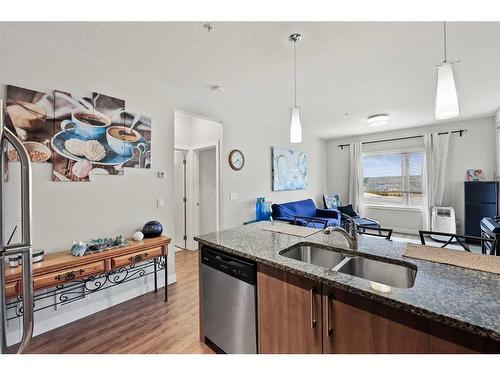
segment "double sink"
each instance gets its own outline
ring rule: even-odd
[[[343,249],[329,248],[327,249],[304,243],[300,243],[284,250],[279,254],[285,257],[325,268],[331,270],[357,277],[390,287],[401,288],[409,288],[413,287],[415,281],[417,270],[409,265],[396,264],[372,259],[359,256],[351,256],[345,255]]]

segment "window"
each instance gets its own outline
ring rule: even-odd
[[[364,202],[371,204],[405,207],[418,207],[423,205],[422,174],[424,157],[422,151],[409,151],[407,152],[381,153],[367,154],[363,155],[363,170]]]

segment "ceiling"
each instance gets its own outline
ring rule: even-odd
[[[299,32],[304,36],[297,46],[298,66],[298,104],[302,109],[302,122],[306,131],[325,139],[434,124],[435,66],[443,60],[442,23],[430,22],[329,22],[213,23],[213,30],[208,33],[200,22],[172,23],[14,23],[0,25],[1,30],[21,34],[65,48],[72,48],[76,45],[90,57],[131,71],[145,73],[197,95],[208,96],[229,106],[236,107],[272,118],[289,110],[293,103],[293,47],[287,39],[290,33]],[[500,23],[453,22],[448,24],[448,59],[462,61],[454,66],[462,119],[491,115],[500,108]],[[374,129],[367,126],[366,117],[376,113],[390,113],[390,125]],[[223,85],[224,92],[210,91],[210,85]]]

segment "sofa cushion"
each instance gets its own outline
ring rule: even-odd
[[[311,217],[316,216],[316,207],[312,199],[305,200],[285,203],[281,204],[272,204],[272,210],[273,218],[281,218],[294,219],[295,216],[302,216]]]
[[[318,217],[325,218],[329,218],[340,219],[341,216],[339,211],[335,209],[317,209],[316,212],[316,216]]]

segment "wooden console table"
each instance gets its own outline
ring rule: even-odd
[[[157,275],[158,271],[164,270],[165,286],[164,301],[168,300],[167,288],[168,280],[167,261],[168,249],[171,239],[164,236],[155,238],[147,239],[139,242],[131,241],[128,245],[82,256],[81,257],[73,256],[69,250],[46,254],[43,261],[33,264],[33,286],[35,293],[35,311],[78,300],[89,294],[131,281],[154,273],[154,288],[157,293]],[[10,268],[7,263],[5,270],[5,296],[10,299],[7,305],[7,311],[13,310],[15,314],[10,314],[9,320],[22,316],[22,277],[21,266]],[[45,303],[55,298],[55,302]]]

